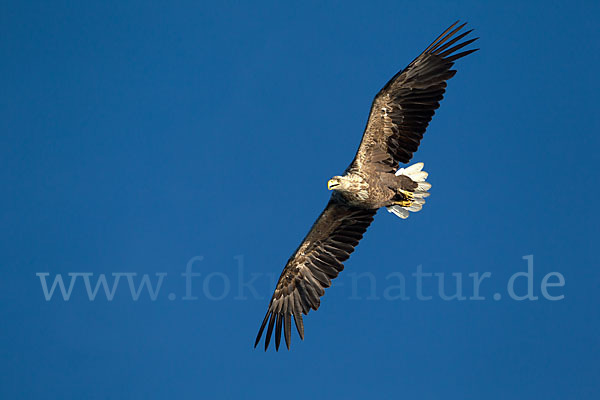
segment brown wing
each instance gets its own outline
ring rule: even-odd
[[[456,60],[479,49],[474,49],[455,53],[478,38],[458,42],[473,30],[470,30],[455,36],[466,24],[454,28],[458,23],[457,21],[443,33],[412,62],[402,71],[397,74],[382,88],[373,101],[368,122],[356,156],[349,168],[360,169],[367,167],[394,172],[400,163],[407,163],[417,149],[429,123],[445,94],[446,81],[455,75],[456,71],[451,69]]]
[[[274,326],[276,351],[279,347],[283,329],[286,345],[289,351],[291,335],[291,319],[293,316],[300,338],[304,338],[302,314],[307,314],[312,309],[317,310],[320,304],[320,298],[324,293],[324,289],[330,286],[331,282],[344,268],[342,262],[348,259],[372,221],[377,210],[370,210],[354,208],[338,202],[334,195],[299,247],[287,263],[280,277],[255,342],[256,347],[268,322],[268,327],[265,339],[265,350],[268,348]]]

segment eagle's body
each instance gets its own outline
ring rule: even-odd
[[[477,39],[466,40],[457,44],[469,31],[456,35],[465,24],[455,28],[456,22],[441,35],[418,57],[389,81],[375,97],[361,143],[354,159],[342,176],[333,177],[328,183],[328,187],[333,193],[326,207],[294,254],[289,259],[280,277],[255,343],[257,345],[268,322],[265,344],[267,350],[274,328],[276,346],[278,350],[283,332],[288,350],[291,338],[291,321],[293,317],[299,334],[303,339],[304,331],[302,315],[318,308],[324,291],[343,268],[343,263],[354,250],[379,208],[386,207],[388,211],[402,218],[408,218],[409,212],[420,211],[431,185],[425,181],[428,175],[422,168],[422,163],[398,169],[400,163],[407,163],[417,149],[425,131],[445,92],[446,82],[457,72],[451,69],[456,60],[475,51],[471,50],[454,53]]]
[[[369,177],[359,171],[357,172],[351,171],[337,179],[342,179],[348,182],[346,189],[335,189],[338,187],[329,185],[335,191],[332,196],[338,201],[345,204],[359,208],[372,209],[377,209],[394,205],[402,201],[410,201],[406,192],[412,192],[418,185],[405,175],[398,176],[393,173],[374,171]]]

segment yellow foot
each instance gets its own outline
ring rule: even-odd
[[[403,194],[407,199],[412,199],[414,196],[414,192],[409,191],[400,189],[399,192]]]
[[[407,207],[411,206],[412,202],[409,200],[405,200],[403,201],[395,202],[394,205],[398,205],[402,207]]]

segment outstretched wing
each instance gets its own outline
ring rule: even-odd
[[[320,304],[320,298],[324,293],[324,289],[330,286],[331,282],[344,267],[342,263],[349,258],[373,219],[377,211],[350,207],[337,201],[334,194],[330,201],[292,257],[288,261],[281,275],[256,339],[255,348],[259,342],[263,332],[268,323],[265,341],[265,351],[268,347],[275,327],[275,344],[278,351],[283,329],[286,345],[289,351],[291,336],[291,319],[293,316],[300,338],[304,338],[302,314],[308,314],[310,309],[317,310]]]
[[[376,96],[372,104],[369,119],[360,145],[354,160],[349,169],[360,169],[367,167],[385,171],[395,171],[400,163],[407,163],[417,149],[429,123],[445,93],[446,81],[455,75],[456,71],[451,69],[456,60],[479,49],[473,49],[455,53],[478,38],[460,41],[473,30],[470,30],[455,36],[466,24],[456,27],[457,21],[443,33],[412,62],[389,81]]]

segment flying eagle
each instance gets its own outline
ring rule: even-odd
[[[445,31],[403,70],[396,74],[376,95],[372,104],[367,124],[359,147],[354,159],[342,176],[336,176],[329,180],[327,186],[333,192],[327,205],[298,248],[288,261],[280,276],[255,342],[256,348],[266,326],[265,349],[267,351],[274,328],[276,351],[280,346],[282,331],[289,351],[291,338],[291,321],[293,317],[300,338],[304,339],[303,315],[318,308],[325,289],[344,267],[342,263],[349,258],[373,219],[379,208],[386,207],[388,211],[403,219],[422,208],[431,186],[426,180],[428,174],[424,171],[422,162],[398,170],[399,163],[408,163],[416,151],[429,123],[445,93],[446,81],[454,76],[456,71],[451,69],[455,61],[477,50],[473,49],[455,53],[478,38],[460,41],[473,30],[459,33],[466,23],[456,27],[457,21]]]

